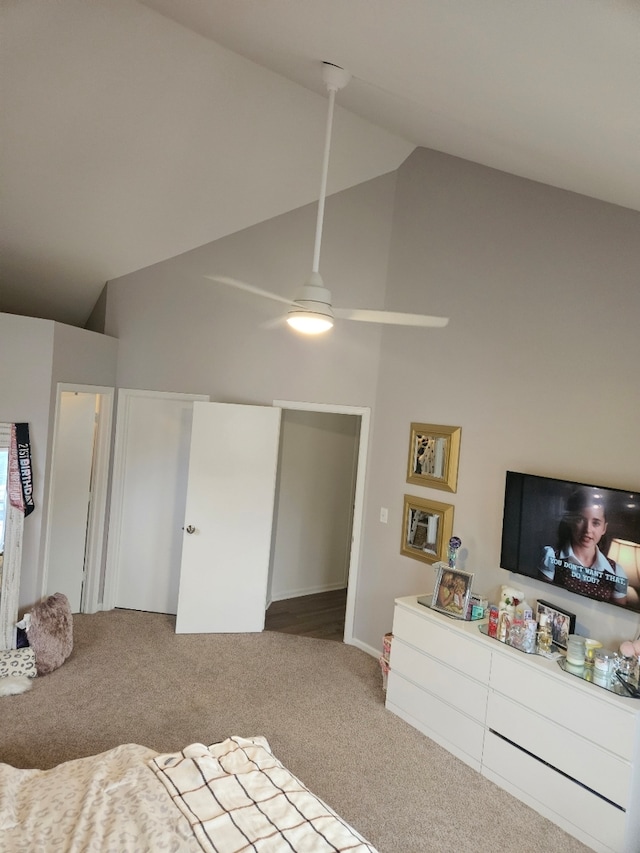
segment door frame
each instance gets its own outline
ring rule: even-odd
[[[92,479],[92,490],[87,523],[87,535],[85,553],[85,576],[82,593],[80,613],[94,613],[100,609],[99,598],[106,528],[110,457],[115,391],[114,387],[57,383],[55,412],[47,504],[41,596],[46,595],[48,581],[54,492],[56,472],[56,440],[61,418],[62,394],[66,392],[93,394],[100,399],[93,452]]]
[[[360,567],[361,542],[364,516],[364,499],[371,412],[370,407],[361,407],[280,400],[274,400],[273,405],[285,410],[292,410],[352,415],[360,418],[360,431],[358,447],[350,553],[347,580],[347,593],[345,617],[344,643],[360,646],[354,639],[355,605]]]

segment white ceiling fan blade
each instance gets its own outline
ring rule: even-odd
[[[434,328],[447,326],[449,318],[436,316],[378,310],[360,309],[347,309],[334,307],[333,311],[336,318],[375,323]]]
[[[292,300],[254,286],[239,280],[233,278],[222,276],[205,275],[204,277],[210,280],[252,293],[252,294],[280,302],[290,307],[294,304]]]
[[[266,330],[272,330],[282,328],[287,328],[287,313],[281,315],[265,321],[260,324],[260,328]]]

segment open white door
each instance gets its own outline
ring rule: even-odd
[[[50,506],[47,525],[49,536],[47,543],[47,596],[59,591],[67,595],[72,613],[80,613],[85,570],[85,553],[91,492],[91,477],[95,438],[97,397],[96,393],[61,392],[54,441]]]
[[[109,470],[111,451],[112,419],[115,389],[111,387],[58,383],[49,486],[49,496],[45,528],[44,567],[41,591],[43,597],[60,591],[68,597],[73,612],[94,613],[100,608],[99,599],[106,525]]]
[[[280,409],[272,407],[196,402],[193,406],[193,418],[182,557],[176,625],[176,633],[205,633],[260,632],[264,627],[279,445]]]

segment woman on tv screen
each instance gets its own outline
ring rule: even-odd
[[[539,569],[541,579],[560,585],[570,591],[592,598],[623,606],[627,605],[628,583],[627,576],[620,565],[605,555],[608,550],[606,536],[608,526],[604,496],[601,491],[585,488],[578,488],[568,498],[564,515],[559,524],[556,546],[545,546],[542,561]]]

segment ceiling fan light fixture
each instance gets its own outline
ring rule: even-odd
[[[292,310],[287,316],[287,323],[294,329],[302,333],[311,335],[318,334],[325,332],[332,328],[334,324],[333,319],[325,314],[311,311],[301,310]]]
[[[312,272],[304,285],[299,288],[295,295],[292,307],[287,316],[287,323],[296,330],[306,334],[317,334],[328,331],[334,324],[334,316],[331,304],[332,294],[323,284],[322,279],[318,272]]]

